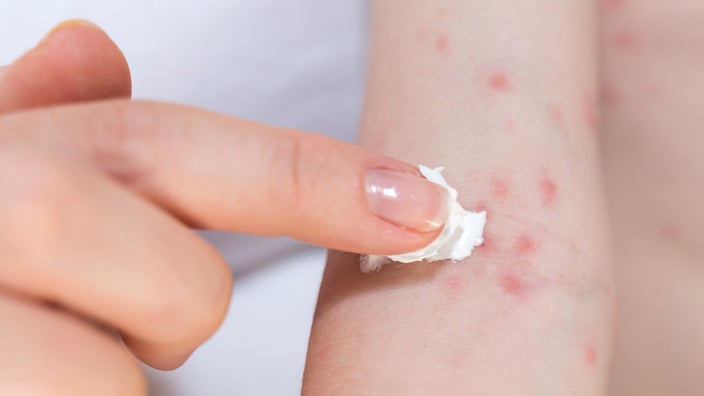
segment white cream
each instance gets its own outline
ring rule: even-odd
[[[403,263],[422,261],[430,262],[444,260],[461,260],[470,256],[474,248],[483,244],[483,233],[486,221],[486,212],[473,212],[465,210],[457,201],[458,191],[451,187],[445,180],[441,174],[443,167],[433,169],[420,165],[419,170],[427,179],[447,189],[449,193],[448,204],[450,211],[449,216],[445,225],[438,237],[426,247],[410,253],[386,256],[360,256],[360,268],[363,273],[368,273],[379,269],[384,265],[392,261]]]

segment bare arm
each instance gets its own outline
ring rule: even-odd
[[[611,288],[597,152],[597,117],[595,108],[594,1],[539,0],[531,2],[468,0],[461,1],[377,0],[374,5],[372,50],[366,107],[360,138],[362,144],[407,161],[432,166],[446,166],[446,179],[458,188],[462,205],[469,208],[489,211],[485,244],[464,262],[390,266],[372,275],[359,274],[356,255],[332,252],[325,272],[312,333],[303,394],[394,394],[551,395],[596,394],[603,392],[609,352],[611,316]]]

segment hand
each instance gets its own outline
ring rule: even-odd
[[[268,235],[288,235],[307,242],[347,251],[386,254],[414,250],[432,241],[442,223],[442,190],[419,177],[415,167],[344,143],[308,133],[275,128],[183,106],[129,101],[131,89],[129,70],[120,50],[100,29],[83,23],[72,23],[55,30],[34,49],[0,72],[0,316],[0,394],[105,395],[135,395],[147,392],[143,376],[132,356],[160,369],[176,368],[217,329],[226,312],[233,284],[228,268],[216,251],[187,226]]]

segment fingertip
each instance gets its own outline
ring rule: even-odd
[[[50,39],[53,34],[65,28],[77,26],[81,26],[101,31],[104,31],[100,26],[90,21],[82,19],[70,19],[60,23],[55,26],[50,30],[45,35],[38,43],[39,46],[44,42]]]
[[[81,20],[69,20],[56,26],[33,48],[8,67],[0,75],[0,113],[59,104],[131,96],[131,75],[127,61],[120,49],[106,33],[92,22]]]
[[[160,346],[140,342],[127,337],[123,336],[123,342],[128,349],[136,359],[153,368],[158,370],[169,371],[178,369],[188,360],[194,351],[193,349],[185,352],[180,348],[176,347]]]

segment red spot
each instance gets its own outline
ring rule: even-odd
[[[437,13],[438,18],[443,18],[447,16],[448,14],[448,9],[444,8],[440,8]]]
[[[563,123],[564,119],[564,114],[562,109],[559,105],[553,104],[550,108],[550,116],[553,121],[557,123]]]
[[[417,40],[420,41],[424,41],[426,40],[428,35],[428,31],[424,29],[418,31],[416,35]]]
[[[515,251],[520,255],[527,255],[535,252],[536,249],[535,242],[530,236],[526,235],[521,235],[516,239],[515,246]]]
[[[682,237],[682,232],[681,228],[676,225],[669,223],[661,225],[659,232],[662,239],[668,242],[673,243],[678,242]]]
[[[482,245],[478,246],[477,249],[479,249],[487,253],[492,253],[495,249],[495,243],[496,241],[494,237],[489,235],[486,232],[483,237],[483,241]]]
[[[519,276],[513,273],[507,273],[502,275],[500,279],[500,285],[503,291],[510,295],[518,297],[523,295],[527,292],[527,287],[525,283],[519,278]]]
[[[589,344],[584,347],[584,351],[583,353],[585,362],[589,365],[592,366],[596,365],[596,364],[598,360],[598,352],[595,346],[591,344]]]
[[[475,205],[471,207],[471,211],[476,212],[487,212],[487,216],[489,213],[488,206],[487,202],[483,201],[478,201]]]
[[[597,132],[599,125],[599,116],[596,105],[592,99],[585,100],[583,109],[584,113],[584,117],[587,124],[592,131]]]
[[[613,44],[618,48],[624,50],[631,50],[635,49],[638,45],[637,39],[635,34],[631,31],[627,29],[623,29],[618,31],[613,35],[612,40]]]
[[[542,193],[542,202],[544,206],[552,206],[555,202],[557,198],[558,194],[558,190],[557,186],[553,180],[547,175],[543,175],[543,176],[540,182],[540,189]]]
[[[601,87],[600,94],[601,101],[606,104],[613,104],[617,102],[618,100],[618,95],[612,86],[605,85]]]
[[[492,74],[489,79],[489,83],[492,89],[496,91],[507,91],[509,88],[509,80],[506,74],[502,72],[497,72]]]
[[[493,197],[500,199],[505,199],[509,194],[510,190],[508,181],[504,179],[494,179],[491,184],[491,193]]]
[[[435,41],[435,48],[436,52],[442,55],[447,56],[449,55],[449,40],[448,36],[443,34],[443,35],[438,36]]]
[[[461,295],[465,288],[465,282],[461,276],[457,275],[449,275],[442,280],[440,286],[439,286],[444,295],[450,300],[457,301],[461,299]]]

